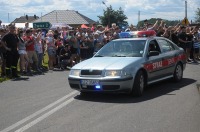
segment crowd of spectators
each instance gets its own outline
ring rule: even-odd
[[[48,54],[48,70],[54,70],[54,68],[66,69],[67,67],[71,67],[75,64],[79,62],[92,57],[94,53],[98,51],[102,47],[109,42],[120,37],[119,34],[122,31],[114,22],[111,27],[103,27],[102,25],[98,25],[94,24],[90,27],[86,28],[81,28],[79,27],[70,29],[69,27],[57,27],[57,29],[45,31],[45,30],[29,28],[27,22],[24,28],[16,28],[14,24],[11,24],[7,27],[3,27],[0,22],[0,35],[1,40],[0,47],[0,52],[1,76],[14,77],[18,77],[17,70],[17,65],[19,65],[20,75],[32,75],[32,71],[43,72],[43,58],[45,54]],[[144,22],[144,26],[139,29],[135,27],[131,26],[126,29],[127,32],[135,31],[140,30],[153,30],[156,32],[156,36],[160,36],[165,37],[171,40],[176,44],[184,49],[187,54],[188,62],[197,62],[200,58],[199,52],[200,44],[200,31],[198,26],[182,26],[178,24],[174,26],[167,26],[163,20],[157,21],[153,24],[148,23],[146,19]]]

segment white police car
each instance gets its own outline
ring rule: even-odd
[[[127,92],[137,96],[141,96],[145,87],[149,84],[157,82],[168,78],[172,78],[176,81],[180,81],[183,75],[183,71],[186,65],[186,56],[184,50],[180,48],[168,39],[161,37],[150,37],[146,38],[125,38],[114,40],[110,42],[103,47],[91,58],[77,64],[71,68],[68,78],[69,84],[71,88],[79,91],[83,93],[88,92]]]

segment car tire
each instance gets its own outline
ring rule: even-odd
[[[139,72],[136,74],[133,86],[131,94],[132,94],[132,95],[137,97],[142,96],[144,89],[146,85],[146,81],[145,76],[143,72],[144,71],[139,70],[141,71],[137,71]]]
[[[80,94],[80,96],[88,96],[89,94],[90,93],[86,92],[81,91]]]
[[[173,80],[174,82],[178,82],[182,80],[183,76],[183,68],[181,64],[182,63],[178,63],[175,68],[175,70],[173,76]]]

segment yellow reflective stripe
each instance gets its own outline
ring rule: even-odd
[[[6,67],[7,70],[11,68]]]
[[[12,68],[16,68],[18,67],[12,66],[10,67]]]

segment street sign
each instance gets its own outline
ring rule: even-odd
[[[34,23],[33,24],[33,28],[44,28],[42,29],[46,28],[44,29],[49,28],[52,26],[49,22],[36,22]]]
[[[190,24],[187,18],[184,18],[181,22],[182,25],[189,25]]]

